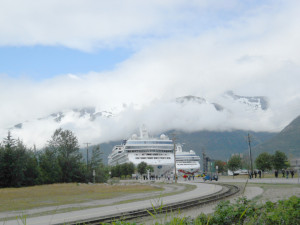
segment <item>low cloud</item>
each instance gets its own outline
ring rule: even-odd
[[[111,118],[99,118],[94,122],[82,118],[75,123],[71,114],[65,117],[62,126],[75,132],[81,143],[88,141],[94,143],[116,140],[126,137],[142,124],[146,124],[153,133],[159,133],[171,129],[178,129],[186,131],[243,129],[261,131],[279,131],[300,113],[300,56],[299,45],[300,33],[298,28],[300,20],[298,14],[299,2],[291,1],[283,7],[276,5],[271,9],[260,7],[230,20],[224,25],[218,19],[208,30],[201,24],[192,23],[186,27],[179,25],[177,20],[167,29],[175,15],[184,16],[187,11],[178,11],[183,1],[176,1],[169,10],[170,1],[143,4],[132,1],[144,10],[133,10],[130,4],[125,9],[120,11],[119,5],[113,9],[114,13],[100,23],[89,27],[83,27],[94,19],[101,21],[104,14],[97,16],[97,10],[85,8],[81,1],[77,1],[68,11],[59,11],[53,22],[48,15],[40,15],[42,20],[36,20],[36,14],[31,15],[34,19],[33,27],[29,26],[33,20],[27,10],[42,9],[41,14],[46,10],[45,6],[31,5],[15,9],[15,13],[20,12],[25,19],[23,37],[15,29],[9,33],[11,27],[20,27],[22,17],[15,18],[9,25],[0,23],[1,34],[0,45],[33,45],[41,43],[47,45],[61,45],[88,51],[96,50],[100,46],[113,47],[135,43],[138,45],[134,54],[111,71],[82,74],[67,74],[41,81],[13,79],[6,75],[0,75],[0,100],[1,104],[0,133],[4,137],[8,129],[19,123],[24,123],[23,129],[13,131],[14,135],[21,138],[30,145],[35,143],[41,145],[48,140],[58,124],[48,120],[36,120],[60,111],[67,112],[74,108],[94,107],[99,111],[113,111],[118,116]],[[265,111],[249,111],[245,107],[220,97],[229,89],[242,96],[266,96],[269,101],[269,109]],[[173,101],[176,97],[191,95],[202,97],[209,101],[221,104],[226,110],[219,112],[211,105],[187,105],[183,107]],[[193,0],[193,5],[197,5],[196,12],[203,12],[208,7],[212,7],[211,1],[204,1],[199,5]],[[231,0],[230,5],[225,11],[237,10],[239,4]],[[192,13],[179,22],[189,22],[196,15]],[[56,10],[58,6],[49,2],[49,12]],[[85,21],[74,28],[74,18]],[[109,4],[97,5],[96,1],[89,1],[106,10]],[[112,20],[109,28],[105,27],[108,18]],[[164,14],[165,10],[171,11],[170,18]],[[2,16],[13,17],[7,12],[3,12]],[[8,2],[5,9],[9,9],[13,6]],[[46,28],[52,30],[54,35],[45,35],[50,33]],[[216,14],[219,9],[215,3],[214,8]],[[65,26],[67,31],[58,31]],[[149,9],[148,13],[141,15]],[[83,11],[78,10],[83,7]]]

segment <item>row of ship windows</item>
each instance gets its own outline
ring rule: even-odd
[[[198,161],[201,159],[197,158],[179,158],[178,156],[176,157],[178,161],[186,161],[189,160],[187,161],[193,160],[194,161]]]
[[[155,153],[150,154],[152,153],[146,153],[148,154],[135,154],[136,156],[140,155],[145,156],[143,155],[152,156],[156,156],[167,155],[169,154],[165,154],[159,153],[161,154]]]
[[[173,153],[173,150],[161,150],[157,149],[155,150],[127,150],[125,151],[131,153],[134,152],[166,152]]]
[[[125,149],[147,149],[145,150],[152,149],[162,149],[173,150],[172,146],[126,146]]]
[[[195,163],[175,163],[178,165],[198,165]]]
[[[173,144],[173,142],[171,141],[127,141],[127,144]]]
[[[171,157],[137,157],[134,159],[171,159]]]

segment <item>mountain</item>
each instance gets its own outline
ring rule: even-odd
[[[202,131],[189,133],[180,131],[169,131],[164,133],[170,137],[172,137],[173,132],[176,138],[176,142],[182,144],[185,151],[194,150],[196,154],[202,157],[202,151],[206,151],[206,155],[213,159],[228,160],[233,153],[243,153],[248,152],[248,144],[247,139],[248,131],[237,130],[235,131],[218,132],[210,131]],[[256,146],[267,141],[276,135],[276,133],[260,132],[252,132],[250,133],[253,138],[252,147]],[[116,142],[111,142],[100,145],[101,151],[102,149],[104,162],[107,163],[107,158],[111,151],[114,145],[121,143],[121,140]]]
[[[68,119],[73,118],[70,120],[75,121],[81,119],[89,120],[90,121],[94,121],[98,118],[102,117],[106,118],[110,118],[114,116],[114,113],[110,111],[102,110],[104,111],[97,111],[95,107],[86,107],[84,108],[67,110],[54,113],[51,114],[47,116],[40,118],[37,119],[37,121],[42,121],[40,122],[47,121],[51,121],[57,124],[58,128],[60,123],[62,123],[67,117]],[[27,121],[25,122],[16,124],[16,125],[9,129],[22,129],[24,125],[29,123],[33,121]]]
[[[233,91],[229,91],[225,93],[218,99],[218,102],[211,102],[203,97],[199,97],[190,95],[176,98],[176,102],[180,104],[185,105],[191,103],[197,104],[200,105],[211,105],[216,109],[214,110],[220,111],[227,110],[232,111],[231,107],[232,103],[233,103],[240,106],[245,110],[250,110],[255,111],[259,110],[266,111],[269,107],[269,103],[266,97],[262,96],[244,96],[236,95]]]
[[[286,153],[286,154],[289,158],[296,157],[300,157],[300,116],[297,117],[297,118],[293,120],[290,124],[285,127],[282,131],[266,142],[252,149],[256,156],[262,152],[268,152],[273,154],[276,150],[278,150]]]
[[[202,150],[204,150],[208,156],[214,159],[226,160],[229,159],[232,154],[237,153],[244,153],[248,151],[248,147],[247,138],[248,132],[241,130],[236,130],[232,131],[202,131],[190,133],[181,132],[177,132],[176,136],[179,143],[186,143],[185,150],[194,150],[198,155],[202,155]],[[262,132],[249,132],[255,139],[252,144],[255,146],[265,142],[271,138],[275,135],[274,133]]]
[[[254,109],[268,110],[268,101],[266,97],[262,96],[256,96],[252,97],[244,96],[237,95],[231,91],[229,91],[224,95],[240,103],[248,106]]]
[[[208,102],[205,98],[189,95],[190,96],[185,96],[176,98],[176,102],[183,105],[189,103],[194,103],[202,105],[201,104],[213,105],[217,111],[223,111],[223,106],[217,103],[212,103]]]
[[[117,115],[121,112],[127,108],[123,106],[121,109],[116,109],[118,108],[107,110],[97,110],[96,107],[88,107],[63,110],[58,112],[52,113],[44,117],[39,118],[35,120],[27,121],[16,124],[9,129],[23,129],[26,124],[41,122],[45,122],[45,121],[55,123],[51,126],[57,126],[58,129],[61,126],[66,123],[68,124],[72,123],[76,126],[77,123],[82,123],[83,120],[88,121],[95,121],[99,118],[109,118],[113,117]],[[226,110],[231,112],[234,110],[229,107],[232,102],[240,106],[239,110],[247,110],[251,109],[252,111],[261,110],[266,110],[268,107],[268,100],[264,97],[251,97],[241,96],[234,94],[231,90],[222,96],[219,100],[221,102],[211,102],[204,98],[196,96],[189,95],[176,98],[175,101],[178,104],[183,106],[192,105],[205,105],[212,106],[216,112],[222,112]],[[244,105],[247,108],[243,108]]]
[[[175,98],[167,101],[163,100],[157,100],[152,102],[148,105],[128,104],[115,105],[110,108],[103,108],[99,105],[96,107],[88,107],[68,109],[64,109],[54,112],[42,117],[18,122],[10,128],[17,137],[23,140],[26,145],[41,148],[45,145],[55,130],[59,128],[68,129],[74,132],[80,141],[80,143],[111,143],[108,141],[118,140],[128,136],[140,125],[144,123],[150,123],[157,133],[161,133],[170,130],[181,130],[187,133],[181,133],[181,142],[192,143],[190,148],[200,152],[200,149],[205,148],[210,151],[213,157],[218,157],[221,159],[225,159],[229,157],[231,153],[241,152],[248,148],[243,138],[248,135],[238,129],[243,130],[255,129],[270,114],[268,110],[268,99],[262,96],[242,96],[229,91],[213,99],[190,95]],[[258,142],[265,141],[270,135],[266,133],[257,133],[258,137]],[[8,131],[3,128],[0,133],[4,134]],[[230,132],[225,130],[236,130]]]

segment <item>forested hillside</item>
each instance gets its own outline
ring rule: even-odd
[[[289,158],[296,157],[300,157],[300,116],[299,116],[295,119],[279,133],[269,140],[262,144],[254,148],[254,153],[258,154],[262,152],[266,152],[273,153],[277,150],[284,152]]]

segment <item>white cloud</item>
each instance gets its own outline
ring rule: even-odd
[[[123,137],[143,123],[156,132],[174,128],[189,131],[201,129],[234,129],[239,128],[278,131],[300,113],[300,82],[299,19],[298,15],[299,3],[295,1],[266,5],[251,10],[244,14],[222,22],[214,15],[221,10],[227,12],[237,12],[242,7],[240,1],[231,1],[226,9],[222,8],[228,1],[190,1],[176,1],[125,1],[85,1],[63,1],[46,1],[42,3],[30,3],[22,1],[7,1],[0,10],[0,32],[0,45],[61,45],[84,50],[94,50],[102,46],[114,46],[137,43],[138,47],[135,54],[111,71],[100,73],[95,72],[83,75],[75,74],[64,75],[40,82],[11,79],[6,76],[0,77],[0,109],[2,113],[0,120],[2,131],[15,124],[45,116],[57,111],[90,106],[94,106],[100,110],[117,110],[121,112],[118,117],[111,119],[101,119],[95,124],[82,119],[75,124],[71,121],[65,121],[64,126],[74,130],[82,141],[105,141]],[[229,110],[222,114],[217,112],[210,106],[197,107],[190,105],[184,109],[167,101],[180,96],[193,95],[204,97],[213,102],[220,101],[220,95],[231,89],[240,95],[253,96],[258,95],[267,96],[270,101],[270,108],[267,112],[245,113],[240,107],[228,102],[219,102],[226,104]],[[18,133],[26,140],[35,140],[39,138],[44,141],[55,128],[47,122],[43,122],[43,129],[36,123],[28,124],[28,133]],[[210,18],[206,10],[212,11],[214,21],[204,26]],[[197,17],[201,12],[203,16]],[[124,103],[128,108],[123,108]]]

